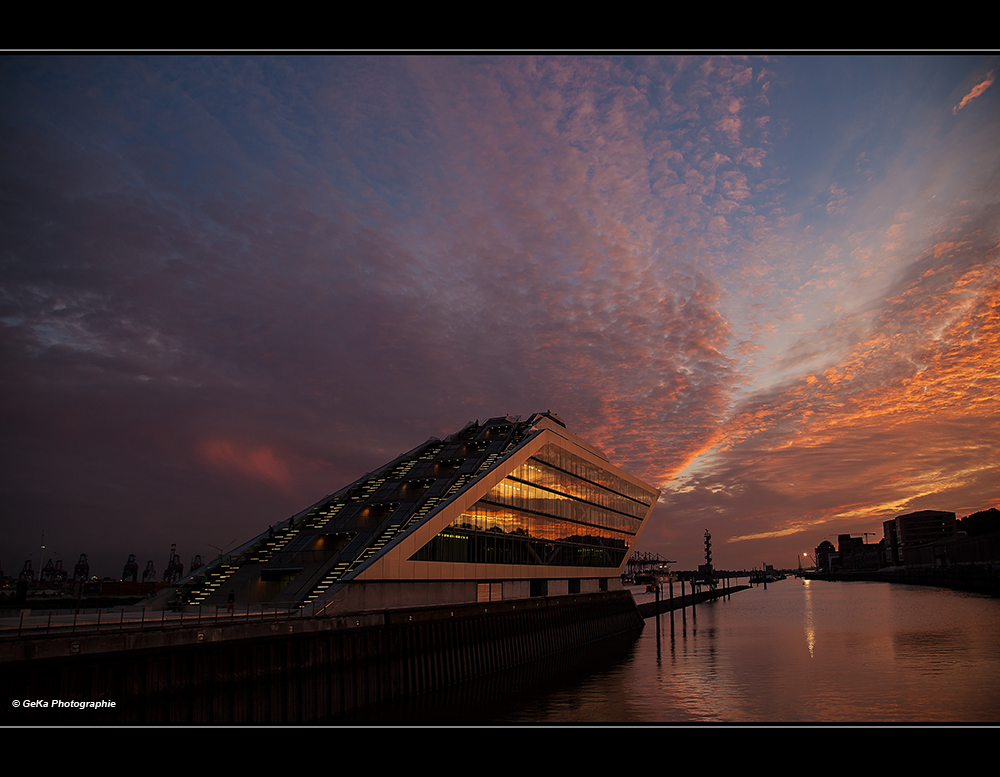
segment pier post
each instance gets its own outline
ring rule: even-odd
[[[662,583],[658,580],[655,584],[655,605],[656,625],[657,643],[659,646],[660,632],[660,622],[661,600],[661,589]]]

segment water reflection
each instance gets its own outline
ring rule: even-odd
[[[810,658],[814,658],[815,638],[815,630],[813,618],[813,605],[811,585],[812,581],[804,579],[803,584],[805,613],[804,622],[805,632]]]
[[[650,619],[630,655],[604,671],[510,709],[503,720],[513,722],[683,723],[688,722],[772,723],[813,722],[943,722],[994,723],[1000,720],[1000,600],[944,590],[885,584],[786,581],[737,593],[733,597]]]

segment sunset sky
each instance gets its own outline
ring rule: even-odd
[[[184,563],[231,548],[425,440],[454,432],[471,420],[552,410],[620,467],[664,489],[638,550],[661,553],[686,570],[703,561],[703,533],[711,530],[716,567],[794,566],[801,553],[844,532],[879,540],[884,519],[923,508],[968,513],[1000,505],[1000,97],[999,55],[517,55],[5,55],[0,58],[0,402],[2,444],[0,568],[15,576],[29,557],[38,571],[40,543],[70,571],[83,552],[97,575],[118,576],[129,552],[162,575],[172,542]]]

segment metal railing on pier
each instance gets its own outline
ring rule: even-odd
[[[41,613],[29,610],[15,611],[15,615],[0,616],[0,640],[33,639],[44,637],[62,637],[79,634],[88,635],[206,627],[298,619],[302,617],[300,609],[270,608],[261,605],[230,608],[220,605],[172,611],[166,609],[150,610],[144,608],[117,608],[101,609],[94,612],[55,610]]]

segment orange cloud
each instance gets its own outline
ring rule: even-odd
[[[981,95],[988,87],[992,85],[995,79],[994,75],[995,71],[990,72],[983,81],[976,85],[964,96],[959,104],[953,108],[953,114],[957,114],[958,111],[963,108],[973,99]]]
[[[990,264],[977,265],[954,277],[948,294],[923,295],[917,286],[910,287],[897,298],[900,307],[910,306],[908,310],[892,314],[909,319],[895,331],[882,331],[858,345],[847,359],[818,376],[810,376],[808,395],[802,386],[788,390],[781,405],[771,409],[781,414],[793,404],[812,407],[818,413],[808,429],[810,435],[840,435],[853,423],[879,421],[882,425],[911,420],[913,416],[968,415],[995,411],[998,393],[997,376],[1000,372],[1000,325],[997,314],[1000,303],[1000,285]]]
[[[748,398],[697,462],[692,460],[661,498],[673,535],[654,525],[644,541],[650,547],[681,544],[680,537],[708,525],[732,564],[750,563],[762,552],[790,554],[803,539],[810,548],[830,533],[879,531],[883,519],[913,509],[944,509],[966,514],[996,503],[996,440],[1000,430],[1000,282],[995,253],[960,240],[940,251],[935,244],[896,289],[864,337],[834,364]]]

